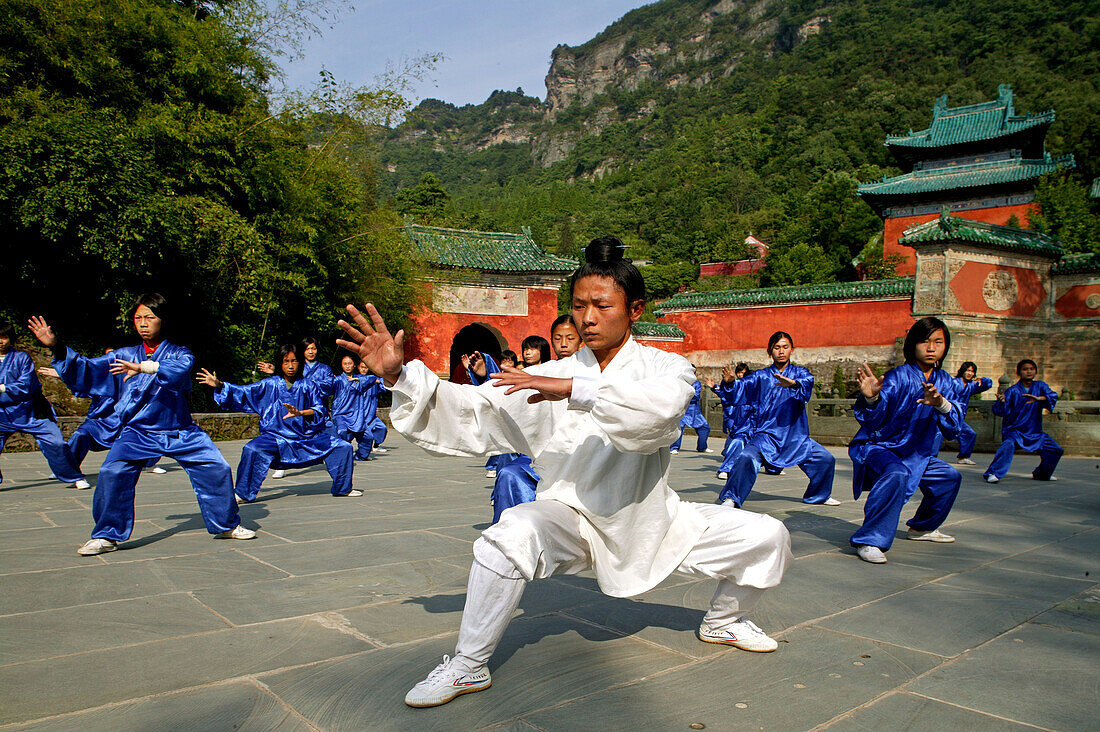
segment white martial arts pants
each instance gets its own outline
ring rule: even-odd
[[[454,660],[472,672],[486,665],[518,606],[528,579],[544,578],[556,573],[575,574],[591,567],[590,553],[580,534],[580,514],[565,504],[551,500],[539,500],[508,509],[494,528],[495,535],[508,534],[507,552],[531,552],[530,561],[513,561],[501,546],[481,536],[474,544],[474,556]],[[764,589],[778,584],[791,558],[790,537],[783,523],[769,516],[723,506],[689,504],[703,515],[709,527],[676,570],[687,575],[719,578],[718,587],[702,625],[708,629],[719,629],[743,618],[756,603]],[[538,566],[534,577],[524,578],[516,566]]]

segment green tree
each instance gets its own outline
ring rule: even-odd
[[[439,179],[434,173],[426,172],[421,175],[419,183],[414,187],[400,190],[395,197],[395,206],[398,213],[411,216],[423,223],[430,223],[440,218],[444,211],[448,198],[448,194],[441,184]]]
[[[1036,190],[1036,200],[1040,208],[1040,212],[1029,217],[1030,226],[1056,237],[1068,253],[1100,253],[1100,218],[1096,214],[1086,186],[1069,174],[1053,174],[1044,177]]]
[[[782,250],[772,249],[769,253],[766,266],[763,271],[765,283],[772,286],[814,284],[832,281],[834,271],[831,260],[820,247],[803,242]]]

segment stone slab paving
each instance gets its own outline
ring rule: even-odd
[[[850,499],[851,464],[837,448],[836,509],[801,504],[806,478],[794,468],[782,476],[761,476],[746,508],[783,519],[791,532],[796,559],[780,587],[768,592],[753,618],[782,643],[774,654],[752,654],[696,641],[694,632],[714,590],[713,582],[675,576],[640,597],[619,600],[602,595],[590,573],[532,583],[492,663],[494,687],[437,709],[413,710],[402,704],[405,691],[454,649],[473,542],[492,516],[481,460],[431,457],[394,435],[391,452],[356,466],[355,485],[366,493],[360,499],[332,498],[323,468],[301,470],[265,483],[258,502],[242,507],[243,522],[261,533],[253,542],[215,541],[204,531],[186,475],[170,460],[167,475],[143,475],[139,485],[134,536],[115,553],[83,559],[74,550],[89,536],[91,495],[53,482],[37,452],[0,456],[5,481],[0,488],[0,728],[57,730],[136,729],[372,730],[377,729],[691,729],[939,730],[1096,729],[1100,710],[1100,591],[1096,578],[1100,541],[1100,459],[1065,458],[1054,484],[1028,480],[1035,458],[1020,455],[1009,478],[994,487],[980,481],[982,465],[963,468],[963,490],[945,529],[959,538],[952,546],[897,540],[886,565],[870,566],[855,559],[846,539],[862,520],[862,504]],[[686,500],[715,500],[717,456],[683,452],[673,459],[672,483]],[[231,464],[237,463],[243,442],[220,444]],[[93,474],[103,455],[91,455],[85,467]]]

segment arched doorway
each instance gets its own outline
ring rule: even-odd
[[[469,379],[462,365],[461,356],[475,351],[489,354],[499,362],[503,350],[507,348],[507,341],[498,330],[485,323],[474,323],[461,328],[453,339],[449,356],[450,375],[451,381],[458,383],[469,383]]]

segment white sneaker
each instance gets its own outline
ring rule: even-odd
[[[860,559],[866,562],[878,564],[885,563],[888,561],[885,555],[881,549],[877,547],[869,545],[861,545],[857,547],[857,554]]]
[[[906,534],[906,539],[917,541],[928,541],[940,543],[954,543],[955,537],[943,533],[936,529],[925,531],[921,531],[909,528]]]
[[[154,474],[161,475],[167,473],[166,469],[159,466],[154,466],[150,472]]]
[[[711,448],[708,448],[702,451],[702,452],[706,453],[711,454],[715,452],[715,450]]]
[[[274,479],[280,479],[286,477],[286,471],[282,469],[274,470],[271,476]]]
[[[73,484],[73,488],[79,490],[85,490],[91,488],[90,484],[87,480],[82,478]]]
[[[78,554],[84,556],[92,556],[113,551],[117,549],[117,544],[115,541],[99,538],[92,538],[76,550]]]
[[[243,540],[254,539],[256,536],[256,532],[248,529],[239,524],[231,530],[222,532],[215,535],[215,539],[232,539]]]
[[[731,624],[719,630],[711,630],[701,626],[697,632],[697,636],[702,642],[730,645],[746,651],[763,653],[775,651],[778,646],[777,642],[768,636],[757,626],[747,619]]]
[[[341,494],[335,497],[358,497],[363,495],[363,491],[358,489],[353,489],[345,494]]]
[[[717,478],[721,480],[727,480],[729,476],[727,472],[718,472],[717,474]]]
[[[841,502],[834,498],[830,497],[820,505],[831,506],[836,506],[841,505]]]
[[[450,657],[445,655],[442,662],[425,679],[414,686],[405,696],[405,703],[410,706],[419,708],[439,706],[448,702],[460,695],[480,691],[491,686],[491,675],[486,667],[470,674],[457,666]]]
[[[672,455],[678,454],[679,450],[677,449],[670,449],[670,454],[674,454]]]
[[[725,498],[719,505],[734,508],[739,508],[733,498]]]
[[[997,476],[993,475],[988,475],[984,476],[983,475],[985,482],[992,484],[997,483],[1001,480]]]
[[[381,454],[385,454],[389,451],[385,448],[379,447],[377,446],[373,448],[373,452]]]
[[[975,465],[976,463],[972,459],[968,458],[960,458],[957,460],[957,464],[962,465]]]
[[[497,475],[497,471],[495,470],[487,470],[486,473],[486,478],[495,479]]]

